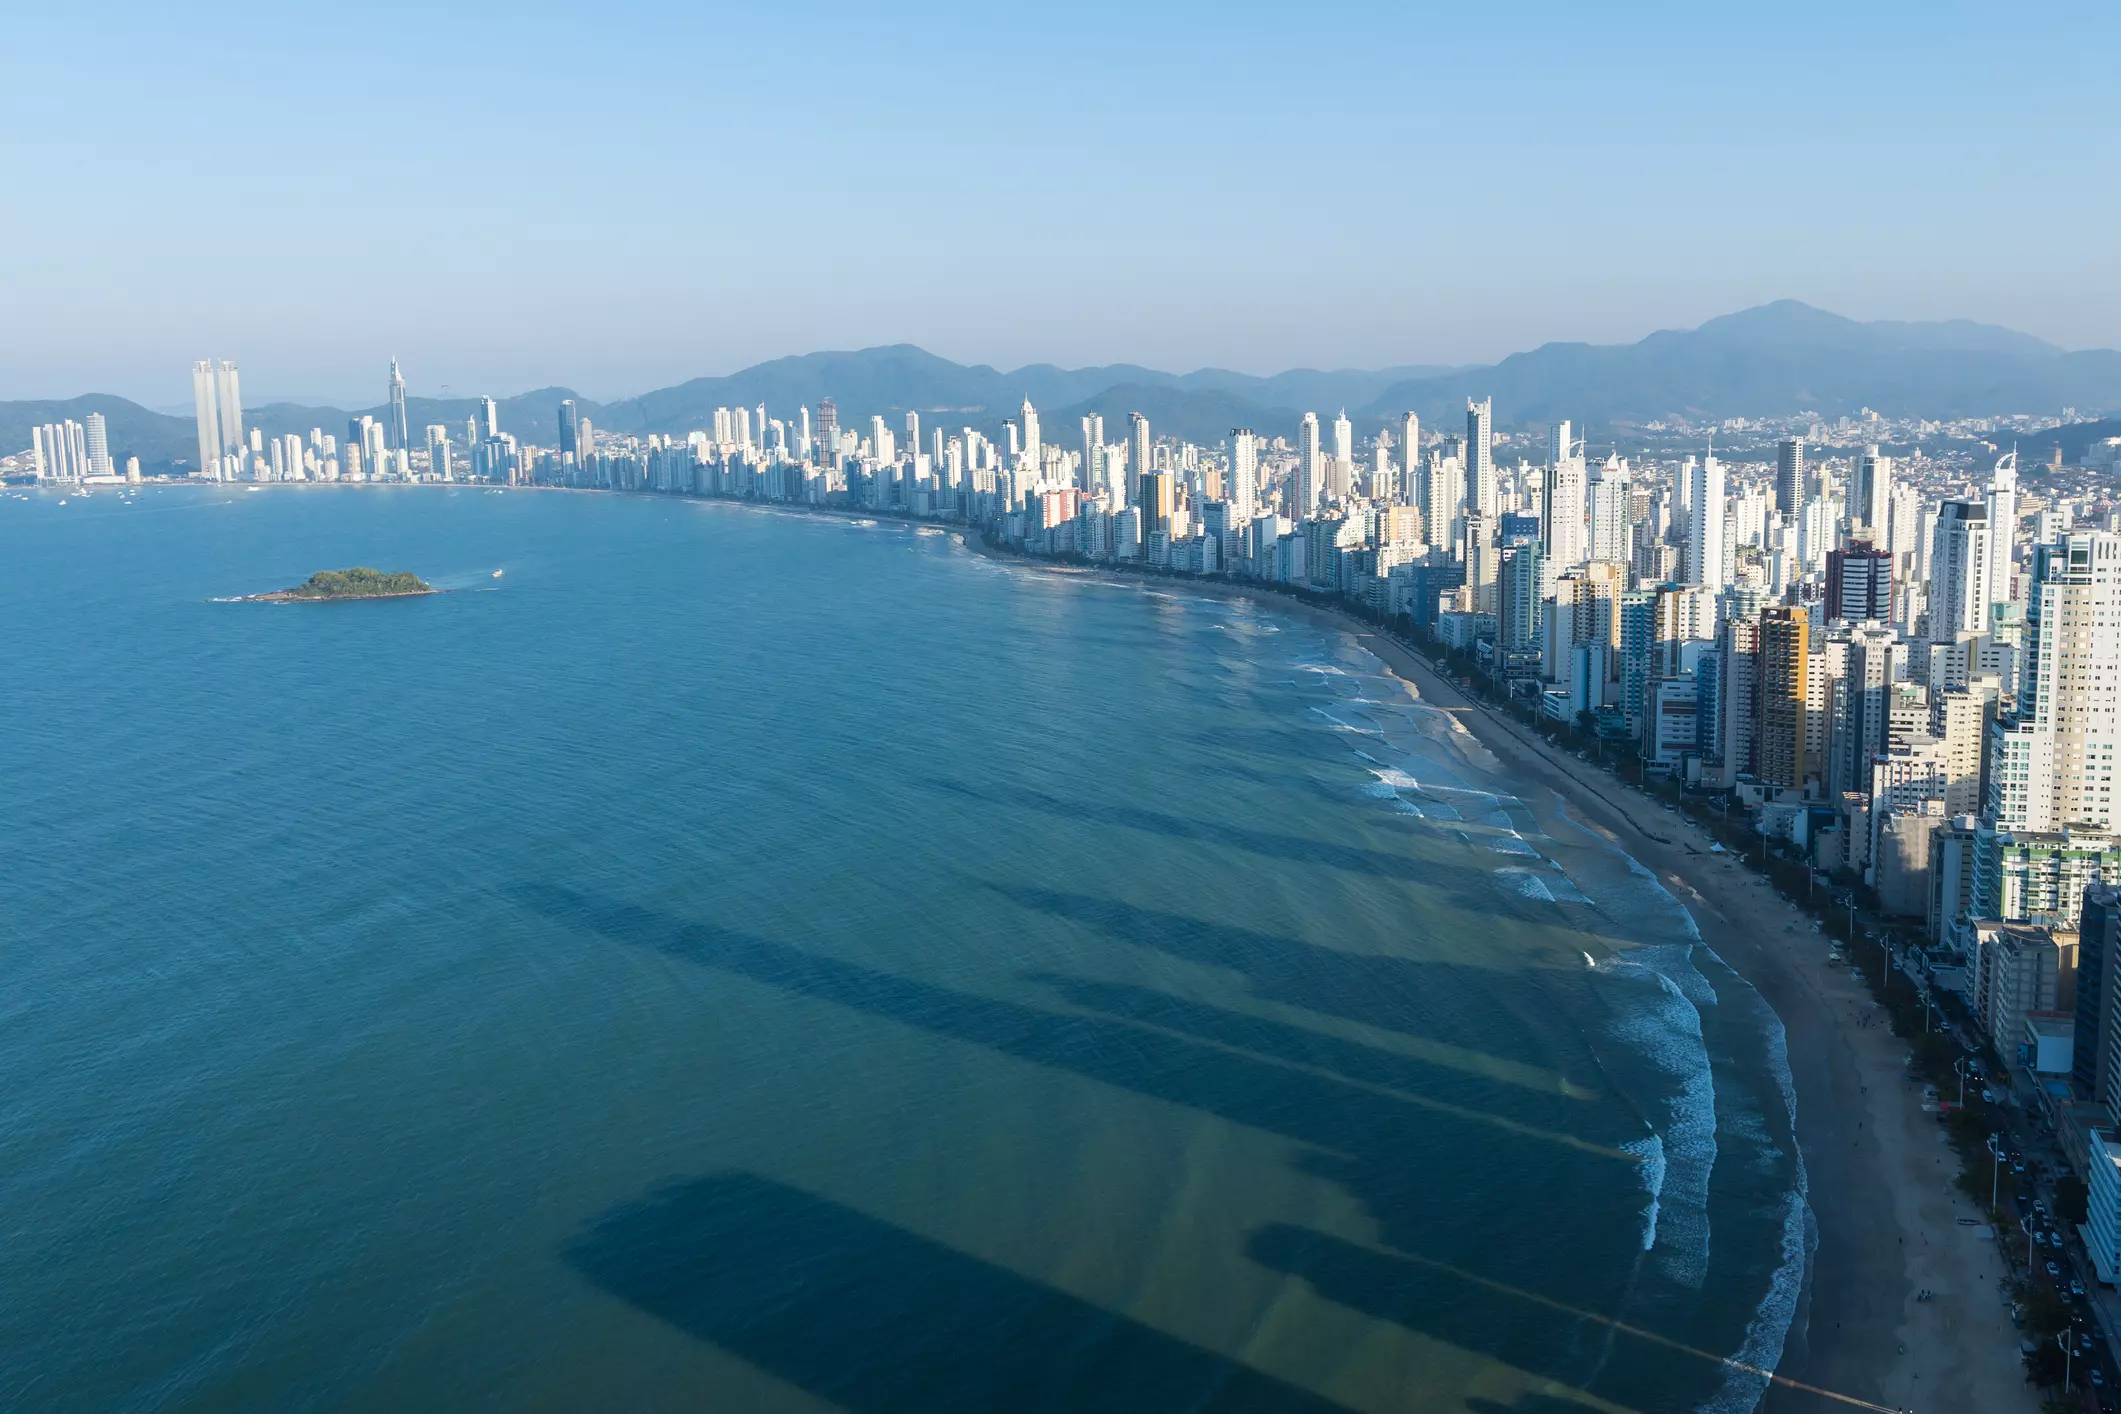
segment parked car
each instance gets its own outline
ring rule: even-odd
[[[2060,1273],[2057,1263],[2050,1261],[2045,1264],[2046,1273],[2052,1278],[2059,1278]]]
[[[2080,1282],[2076,1280],[2072,1280],[2069,1284],[2069,1288],[2072,1296],[2081,1298],[2085,1295],[2084,1290]]]

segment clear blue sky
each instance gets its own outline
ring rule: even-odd
[[[1617,342],[1784,296],[1865,318],[1970,317],[2014,326],[2070,347],[2121,345],[2121,104],[2114,84],[2121,6],[1950,4],[1516,4],[766,4],[238,4],[62,4],[15,8],[0,107],[9,209],[0,238],[0,398],[112,391],[159,403],[186,401],[192,357],[235,357],[257,394],[376,395],[394,353],[417,391],[501,394],[558,382],[607,398],[810,349],[909,341],[962,361],[1290,367],[1485,361],[1553,338]]]

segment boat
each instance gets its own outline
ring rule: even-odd
[[[491,577],[497,579],[503,577],[505,570],[499,569],[494,570]]]

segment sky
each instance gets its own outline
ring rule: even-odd
[[[393,356],[417,393],[496,396],[559,384],[605,400],[794,353],[907,341],[962,362],[1290,368],[1483,363],[1554,339],[1618,343],[1786,296],[1857,318],[1985,320],[2074,348],[2121,346],[2121,156],[2110,57],[2121,50],[2121,6],[1964,4],[1183,4],[659,4],[70,4],[15,9],[8,80],[0,88],[0,399],[113,392],[154,405],[187,404],[193,358],[237,359],[248,396],[375,402]]]

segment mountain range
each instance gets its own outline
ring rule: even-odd
[[[1711,320],[1692,330],[1661,331],[1629,345],[1550,343],[1487,366],[1289,371],[1264,377],[1211,368],[1179,375],[1127,364],[1073,369],[1037,364],[1010,371],[952,362],[907,344],[788,357],[604,404],[576,397],[581,413],[607,432],[680,433],[711,426],[715,407],[764,405],[783,418],[830,396],[844,425],[862,427],[873,413],[902,428],[904,412],[919,411],[926,426],[974,426],[993,436],[1027,399],[1038,409],[1048,438],[1074,443],[1082,415],[1104,415],[1108,441],[1124,436],[1127,414],[1139,410],[1158,433],[1213,444],[1237,426],[1290,436],[1305,409],[1328,420],[1345,408],[1364,432],[1411,409],[1436,426],[1457,420],[1468,398],[1492,398],[1500,428],[1572,418],[1586,428],[1623,429],[1673,415],[1696,419],[1812,412],[1830,418],[1869,407],[1886,415],[1943,418],[2079,408],[2121,410],[2121,351],[2067,351],[2016,331],[1975,322],[1857,322],[1788,299]],[[154,469],[197,459],[192,422],[112,396],[91,395],[62,401],[0,402],[0,447],[26,448],[32,424],[102,411],[109,420],[111,451]],[[553,442],[558,402],[575,394],[556,386],[513,396],[499,403],[502,428],[536,444]],[[277,403],[246,410],[246,421],[271,436],[322,429],[341,435],[350,414],[381,411]],[[461,426],[474,400],[411,398],[407,413],[415,430],[431,421]]]

